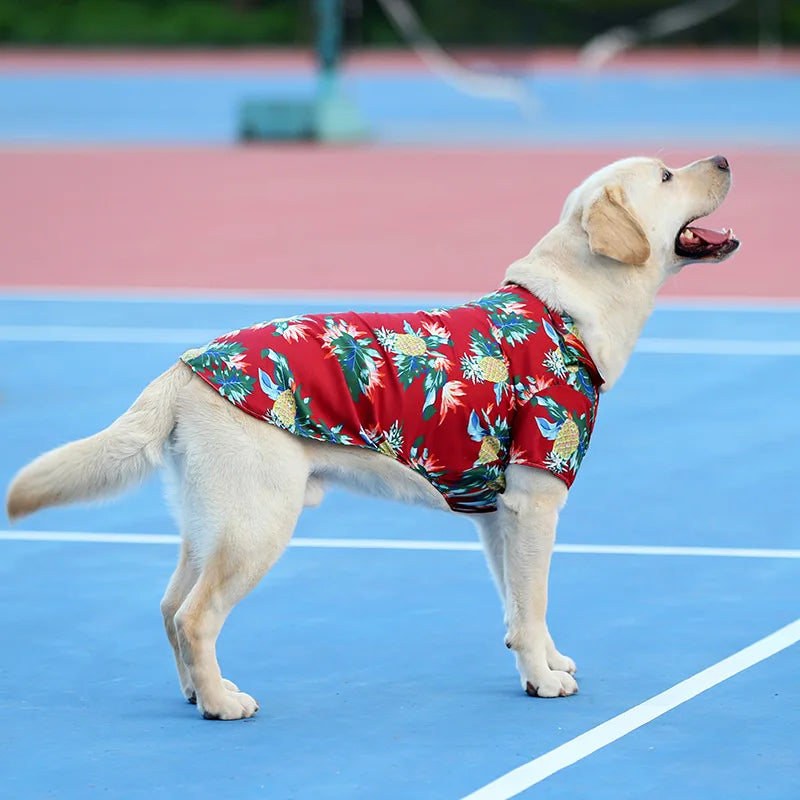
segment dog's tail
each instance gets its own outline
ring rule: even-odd
[[[21,470],[12,481],[7,495],[7,512],[9,519],[14,520],[45,507],[112,495],[143,479],[162,463],[164,445],[174,426],[176,399],[180,390],[192,378],[192,373],[183,363],[179,362],[147,386],[130,408],[106,429],[90,437],[72,442],[41,455]]]

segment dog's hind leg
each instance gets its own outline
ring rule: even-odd
[[[201,387],[194,402],[181,411],[174,444],[181,468],[180,477],[181,510],[190,563],[196,564],[199,574],[173,618],[178,649],[202,715],[210,719],[238,719],[252,716],[259,707],[254,699],[223,680],[216,658],[216,641],[225,620],[237,602],[250,592],[281,555],[290,539],[303,506],[309,474],[308,460],[298,439],[270,425],[248,417]],[[175,599],[188,584],[192,570],[181,571],[180,565],[174,584]]]
[[[182,543],[178,564],[170,580],[161,603],[161,609],[166,633],[173,650],[182,693],[189,702],[196,702],[196,696],[190,673],[181,656],[174,617],[193,587],[199,576],[199,570],[190,557],[185,539]]]
[[[242,497],[236,503],[248,508],[238,508],[220,531],[214,548],[205,561],[199,576],[174,618],[175,627],[180,654],[196,693],[196,701],[201,714],[208,719],[238,719],[252,716],[258,709],[256,701],[248,695],[226,685],[222,678],[216,656],[216,640],[226,618],[237,602],[253,589],[282,553],[290,538],[302,507],[303,489],[302,484],[293,494],[287,485],[280,491],[262,491],[257,498]]]
[[[183,603],[196,582],[200,574],[200,570],[193,561],[189,553],[186,541],[181,544],[181,550],[178,564],[170,580],[161,603],[161,609],[166,633],[174,654],[181,690],[185,698],[191,703],[196,703],[196,693],[189,669],[185,664],[181,655],[174,618],[178,610]],[[237,685],[223,677],[223,684],[229,691],[239,691]]]
[[[198,579],[201,570],[200,557],[197,552],[207,534],[201,517],[189,502],[185,501],[184,492],[187,482],[183,480],[183,461],[175,452],[171,452],[165,470],[167,498],[182,534],[181,549],[177,566],[168,584],[161,602],[161,609],[165,630],[174,655],[182,693],[190,703],[196,703],[196,693],[188,667],[184,663],[180,651],[174,617]],[[223,683],[230,691],[239,691],[234,683],[223,678]]]

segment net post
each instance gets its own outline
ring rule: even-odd
[[[364,140],[367,135],[367,129],[363,119],[356,106],[341,89],[339,74],[344,17],[343,13],[342,0],[315,0],[317,23],[316,50],[319,77],[318,82],[318,91],[315,109],[315,127],[318,140],[332,142],[348,142]]]
[[[759,52],[762,57],[773,58],[781,51],[781,13],[780,0],[759,0],[758,6],[759,28]]]
[[[358,142],[368,138],[368,129],[358,109],[342,89],[339,73],[344,20],[342,0],[314,0],[314,13],[316,26],[314,46],[317,71],[317,84],[315,93],[311,98],[285,99],[253,98],[244,102],[239,112],[238,129],[239,140],[247,142],[256,141],[312,140],[334,143]]]

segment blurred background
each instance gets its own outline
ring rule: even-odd
[[[621,155],[656,154],[675,165],[719,152],[730,158],[736,185],[719,224],[732,225],[745,243],[737,259],[723,266],[687,271],[664,289],[666,294],[724,297],[796,298],[800,289],[783,220],[800,175],[800,3],[783,0],[507,0],[496,2],[423,0],[0,0],[0,219],[0,283],[8,287],[236,290],[365,293],[475,293],[496,286],[509,262],[522,254],[555,222],[567,192],[590,172]]]
[[[457,6],[447,0],[416,0],[412,3],[375,0],[337,0],[344,19],[344,43],[357,47],[396,47],[406,44],[390,7],[412,6],[433,37],[448,45],[487,45],[501,47],[583,46],[592,37],[611,28],[641,23],[647,16],[669,11],[676,24],[662,32],[670,35],[671,44],[685,45],[740,46],[797,41],[800,19],[798,4],[781,0],[703,0],[672,4],[663,0],[504,0],[490,5],[479,0],[460,0]],[[313,0],[120,0],[1,0],[2,17],[1,40],[12,45],[233,47],[270,45],[288,47],[308,47],[316,37],[315,9],[328,3]]]
[[[161,639],[158,600],[175,562],[175,533],[155,479],[113,504],[50,509],[0,533],[0,615],[5,658],[0,660],[0,795],[17,798],[200,797],[422,800],[462,796],[718,662],[790,621],[796,612],[800,495],[797,490],[800,282],[794,231],[800,174],[800,1],[790,0],[0,0],[0,486],[35,455],[107,425],[185,349],[257,320],[349,307],[400,310],[482,295],[557,221],[565,197],[585,176],[620,156],[655,154],[674,166],[719,153],[730,159],[734,187],[709,227],[733,227],[743,247],[724,264],[695,264],[667,283],[624,377],[601,406],[592,446],[561,519],[548,618],[558,643],[580,663],[581,694],[564,702],[524,703],[503,637],[502,613],[467,519],[332,491],[300,520],[296,544],[230,620],[224,635],[224,670],[264,704],[256,722],[232,728],[204,725],[177,693],[169,648]],[[534,788],[536,798],[800,797],[797,766],[798,652],[795,646]]]

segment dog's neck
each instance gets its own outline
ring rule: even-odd
[[[505,280],[525,287],[552,309],[570,315],[574,320],[582,338],[604,381],[602,391],[607,391],[617,380],[626,366],[644,325],[653,310],[656,294],[663,280],[662,273],[653,264],[634,267],[607,260],[606,264],[592,268],[586,252],[588,247],[583,236],[565,236],[562,228],[570,223],[561,223],[542,239],[527,256],[514,262],[507,270]]]

